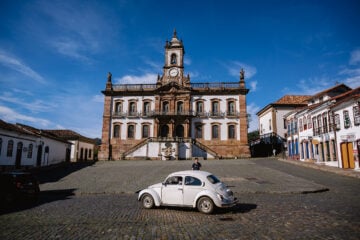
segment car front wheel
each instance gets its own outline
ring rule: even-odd
[[[144,194],[141,199],[142,205],[144,208],[149,209],[154,207],[154,201],[153,197],[149,194]]]
[[[212,213],[214,210],[214,204],[212,200],[208,197],[201,197],[198,201],[197,203],[197,207],[199,211],[203,213],[208,214]]]

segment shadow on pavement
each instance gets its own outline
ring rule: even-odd
[[[41,191],[37,200],[33,201],[35,200],[30,201],[27,199],[22,199],[12,202],[11,204],[3,205],[0,208],[0,215],[11,213],[33,208],[47,203],[56,201],[69,199],[70,197],[75,195],[75,190],[77,189],[65,189],[61,190]]]
[[[56,182],[59,180],[72,173],[80,170],[87,167],[91,166],[96,163],[94,161],[88,162],[67,163],[55,166],[45,167],[32,170],[31,172],[35,175],[39,182],[41,184],[49,182]]]

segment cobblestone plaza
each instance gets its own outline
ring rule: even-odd
[[[0,239],[7,239],[360,239],[360,213],[359,178],[350,177],[295,165],[269,158],[270,159],[202,161],[203,170],[212,172],[229,185],[239,199],[238,205],[232,208],[219,210],[211,215],[204,215],[193,209],[165,207],[148,210],[142,209],[137,201],[136,191],[149,185],[163,180],[169,172],[190,169],[192,161],[132,161],[98,162],[94,164],[55,169],[45,174],[39,173],[41,192],[39,203],[34,206],[25,206],[4,211],[0,216]]]

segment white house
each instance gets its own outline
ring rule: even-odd
[[[352,168],[359,169],[360,149],[360,113],[359,109],[360,105],[360,99],[359,88],[353,90],[355,93],[340,101],[331,106],[331,110],[334,116],[336,132],[337,151],[339,158],[338,165],[342,168]]]
[[[58,138],[46,133],[41,130],[28,126],[20,124],[11,124],[4,121],[0,120],[0,166],[7,169],[16,168],[35,167],[46,166],[60,163],[69,160],[71,143]]]

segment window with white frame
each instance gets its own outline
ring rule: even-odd
[[[234,124],[230,124],[229,126],[228,124],[228,139],[235,139],[236,137],[235,125]]]
[[[33,148],[33,144],[30,143],[28,147],[27,158],[32,158]]]
[[[349,112],[348,110],[344,110],[343,113],[344,122],[344,126],[345,128],[349,128],[350,126],[350,119]]]
[[[213,124],[212,127],[212,139],[219,139],[220,134],[219,130],[220,131],[219,125],[217,124]]]
[[[119,124],[115,124],[113,128],[113,138],[120,138],[120,125]]]
[[[195,138],[199,138],[201,139],[203,135],[203,125],[201,123],[197,123],[195,126]]]
[[[7,149],[7,157],[12,157],[13,152],[14,142],[13,140],[9,140],[8,142]]]
[[[146,138],[150,137],[150,126],[148,124],[144,124],[142,127],[142,138]]]
[[[359,105],[355,106],[354,105],[353,109],[354,125],[360,125],[360,116]]]
[[[340,115],[339,114],[335,114],[334,117],[334,123],[336,127],[336,130],[340,130],[341,126],[340,125]]]
[[[128,139],[132,139],[135,138],[135,125],[133,124],[129,124],[127,128],[127,137]]]

